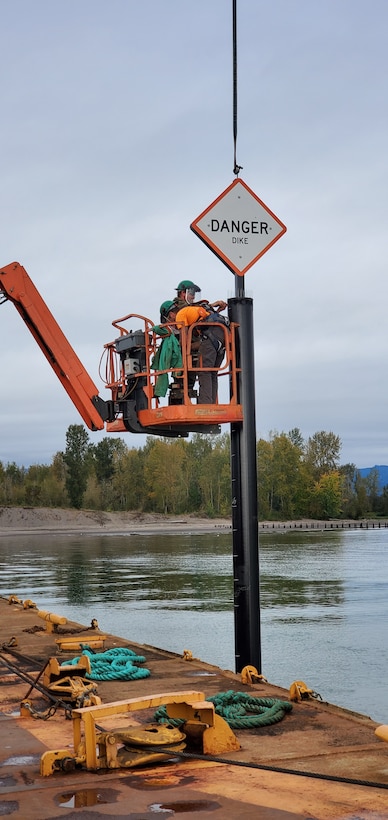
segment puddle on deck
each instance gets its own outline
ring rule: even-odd
[[[117,802],[118,796],[118,792],[113,789],[104,789],[91,788],[72,792],[63,793],[55,797],[55,803],[62,808],[80,808],[94,806],[98,804],[105,804]]]

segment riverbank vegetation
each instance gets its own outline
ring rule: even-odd
[[[229,516],[231,509],[230,440],[228,433],[218,436],[194,435],[191,440],[149,437],[143,447],[129,448],[122,438],[105,437],[95,445],[90,441],[88,432],[82,425],[71,425],[66,432],[66,449],[54,455],[51,464],[20,467],[14,463],[0,464],[0,506],[68,507],[112,511],[137,511],[176,514],[193,513],[210,516]],[[272,433],[267,440],[259,439],[257,445],[259,520],[291,520],[301,518],[332,519],[353,519],[388,515],[388,486],[379,491],[377,471],[373,470],[364,479],[353,464],[340,465],[341,440],[333,432],[319,431],[305,441],[299,429],[285,433]]]

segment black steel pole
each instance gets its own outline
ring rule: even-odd
[[[232,523],[233,545],[234,594],[235,652],[235,668],[238,673],[247,665],[252,665],[261,673],[260,611],[259,594],[259,554],[258,521],[255,400],[253,313],[253,299],[243,296],[243,285],[236,284],[236,297],[228,300],[229,316],[231,320],[239,324],[237,350],[238,364],[241,369],[238,382],[239,400],[243,407],[243,424],[231,424]]]

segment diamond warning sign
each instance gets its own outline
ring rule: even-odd
[[[287,231],[286,227],[239,177],[204,211],[194,220],[190,227],[199,237],[227,266],[234,273],[241,276]]]

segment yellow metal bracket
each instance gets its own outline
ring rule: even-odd
[[[105,643],[107,636],[103,634],[89,634],[83,635],[59,637],[55,639],[59,651],[76,652],[82,651],[82,646],[87,645],[92,649],[104,649]]]
[[[17,596],[13,594],[11,595],[10,595],[8,599],[8,603],[9,605],[18,604],[22,604],[22,600]]]
[[[66,664],[60,665],[56,657],[50,657],[50,658],[44,670],[42,682],[45,687],[48,687],[57,682],[65,677],[71,677],[76,676],[81,677],[85,677],[86,673],[90,673],[91,670],[90,659],[87,655],[81,655],[76,664]]]
[[[131,767],[165,761],[172,758],[176,753],[185,749],[185,734],[175,727],[168,725],[149,724],[140,729],[134,727],[109,733],[102,733],[97,736],[99,751],[99,758],[100,766],[111,769],[125,767]],[[162,751],[160,747],[166,747],[166,752]]]
[[[247,665],[242,669],[241,674],[241,680],[242,684],[247,685],[251,685],[260,682],[267,682],[267,679],[262,674],[258,673],[258,671],[255,667],[251,665]]]
[[[166,708],[168,717],[184,720],[184,730],[187,737],[196,744],[201,741],[203,754],[217,755],[227,751],[236,751],[241,748],[240,744],[227,722],[216,713],[214,704],[206,700],[198,701],[194,703],[169,703]]]
[[[23,602],[23,608],[24,610],[29,609],[37,609],[37,606],[35,602],[34,602],[30,599],[25,599]]]
[[[101,768],[114,768],[124,765],[139,765],[139,758],[143,764],[147,754],[144,747],[140,755],[132,754],[134,749],[128,749],[127,744],[133,745],[133,730],[127,729],[106,731],[101,728],[100,721],[110,717],[162,706],[166,705],[168,716],[183,719],[183,736],[200,734],[203,738],[203,750],[205,754],[215,754],[232,749],[239,749],[240,745],[226,722],[214,712],[214,704],[205,701],[203,692],[193,691],[180,691],[182,692],[165,693],[76,709],[72,709],[74,753],[64,750],[51,751],[44,753],[41,759],[41,774],[47,776],[58,770],[67,770],[79,764],[89,770],[97,770]],[[152,760],[155,761],[155,753],[162,760],[172,756],[178,739],[171,736],[171,727],[167,727],[172,746],[167,752],[152,752]],[[118,748],[124,739],[125,753]],[[148,729],[148,739],[153,737]],[[178,742],[183,738],[180,734]]]
[[[313,698],[317,699],[322,700],[321,696],[316,692],[307,686],[305,682],[299,680],[293,682],[290,687],[289,694],[290,701],[299,702],[306,699]]]
[[[77,676],[64,676],[55,682],[50,684],[48,688],[51,693],[59,699],[74,705],[92,706],[101,704],[101,699],[97,694],[97,686],[94,682],[88,683],[85,682],[84,678]]]

